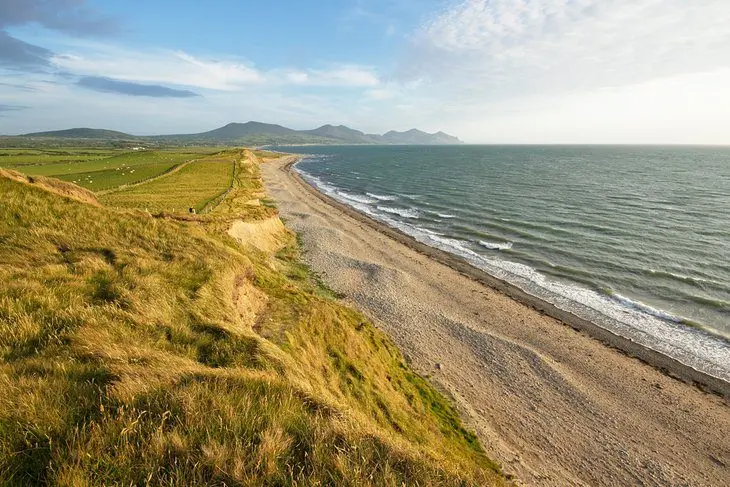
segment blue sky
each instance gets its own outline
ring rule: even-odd
[[[268,1],[0,0],[0,134],[12,134],[81,126],[115,129],[137,134],[178,133],[208,130],[232,121],[256,120],[303,128],[342,123],[371,133],[417,127],[429,131],[443,130],[475,143],[730,143],[730,3],[726,0],[385,0]]]
[[[284,65],[307,67],[307,63],[340,61],[376,64],[390,57],[399,46],[398,39],[416,27],[421,18],[436,9],[440,2],[404,0],[355,1],[329,0],[314,2],[301,2],[286,0],[276,0],[263,2],[221,1],[214,2],[157,0],[153,2],[131,2],[135,5],[130,10],[130,2],[117,0],[101,2],[97,0],[89,5],[97,5],[97,9],[122,20],[126,40],[142,46],[153,45],[161,48],[180,49],[199,55],[215,55],[225,53],[244,56],[263,68],[274,68]]]

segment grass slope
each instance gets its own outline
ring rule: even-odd
[[[208,214],[180,221],[135,210],[117,210],[100,206],[88,191],[60,181],[0,171],[0,366],[0,484],[7,485],[491,485],[505,482],[448,401],[409,368],[394,345],[357,311],[339,304],[299,261],[296,240],[291,236],[275,256],[242,247],[221,232],[234,217],[255,220],[275,215],[274,208],[250,204],[262,192],[257,158],[249,152],[236,158],[236,177],[226,199]]]

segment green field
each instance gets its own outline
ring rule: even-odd
[[[151,164],[142,164],[133,168],[113,169],[108,169],[99,171],[83,172],[66,175],[54,175],[59,179],[77,184],[93,191],[99,191],[112,189],[124,185],[133,184],[159,176],[169,171],[178,165],[177,163],[155,163]]]
[[[53,150],[21,148],[0,148],[0,166],[16,169],[23,167],[40,167],[57,164],[86,162],[109,158],[125,154],[129,152],[110,149],[79,148],[75,149]]]
[[[56,149],[28,148],[20,148],[4,147],[0,149],[0,158],[11,157],[17,157],[21,163],[26,156],[30,162],[33,162],[33,157],[37,157],[58,158],[59,161],[63,158],[77,158],[82,159],[87,156],[110,157],[125,152],[129,152],[128,150],[124,150],[105,148],[91,148],[87,147]]]
[[[157,150],[117,151],[101,148],[84,148],[57,150],[18,148],[0,149],[0,166],[34,176],[49,176],[73,183],[97,193],[104,203],[116,207],[145,209],[155,212],[187,212],[190,207],[200,212],[210,203],[219,198],[231,187],[236,156],[240,156],[240,152],[227,152],[212,148],[189,148],[170,150]]]
[[[187,212],[190,207],[199,212],[204,209],[206,205],[231,187],[234,168],[238,155],[234,153],[223,154],[197,160],[166,176],[147,183],[106,194],[100,197],[101,201],[106,205],[127,208],[136,208],[145,209],[151,212]]]
[[[93,191],[109,190],[124,185],[134,184],[160,175],[187,161],[206,156],[212,152],[180,150],[176,151],[112,151],[100,149],[96,150],[84,149],[61,151],[50,151],[19,149],[5,149],[0,152],[0,166],[36,176],[51,176],[77,184]]]
[[[51,164],[68,163],[75,163],[91,161],[108,158],[116,155],[112,153],[104,154],[79,154],[71,155],[51,154],[47,153],[37,154],[21,153],[19,154],[6,154],[0,155],[0,159],[7,167],[19,167],[24,166],[31,167],[35,166],[40,167]]]

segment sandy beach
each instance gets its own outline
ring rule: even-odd
[[[392,337],[420,372],[455,399],[466,421],[476,430],[490,456],[526,485],[728,485],[730,479],[730,408],[725,398],[676,379],[543,313],[378,231],[347,210],[333,206],[313,193],[300,179],[286,170],[286,161],[263,164],[266,189],[277,202],[287,226],[303,234],[306,260],[326,283],[369,316]]]

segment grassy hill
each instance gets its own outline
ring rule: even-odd
[[[73,128],[64,130],[41,132],[25,134],[25,137],[61,138],[90,139],[101,139],[112,140],[116,139],[125,140],[131,140],[139,138],[132,135],[117,131],[103,129],[81,128]]]
[[[259,159],[253,152],[228,151],[208,157],[206,164],[184,166],[196,177],[225,180],[224,184],[209,184],[195,197],[209,200],[199,215],[187,214],[188,191],[176,191],[178,184],[161,184],[167,178],[191,178],[182,169],[120,191],[123,206],[112,191],[101,198],[77,185],[0,169],[0,361],[0,485],[458,485],[500,485],[506,482],[485,455],[474,435],[463,427],[451,403],[411,370],[392,342],[357,311],[342,305],[299,260],[296,237],[280,225],[275,207],[265,199],[259,173]],[[143,210],[149,194],[166,193],[152,213]],[[248,238],[235,239],[226,233],[236,225],[246,227]],[[153,192],[139,192],[145,184],[156,185]]]
[[[305,131],[308,133],[316,136],[325,137],[336,140],[341,141],[341,143],[364,144],[371,144],[378,143],[378,135],[367,135],[360,131],[352,129],[343,125],[336,126],[330,125],[325,125],[316,129]]]
[[[91,139],[134,143],[146,145],[190,145],[203,144],[264,146],[262,145],[334,144],[461,144],[460,139],[440,132],[429,134],[415,129],[405,132],[391,131],[383,135],[369,134],[343,126],[326,125],[312,130],[295,130],[279,125],[251,121],[244,123],[230,123],[214,130],[195,134],[161,135],[155,136],[134,136],[115,131],[91,129],[75,129],[27,134],[23,136],[0,138],[0,146],[7,144],[18,144],[24,139],[37,139],[55,140],[65,144],[70,139],[86,140]]]
[[[248,135],[261,134],[284,135],[289,135],[296,134],[297,131],[275,124],[269,124],[258,122],[254,122],[250,121],[245,123],[230,123],[223,127],[211,131],[198,134],[199,137],[221,140],[239,139]]]

